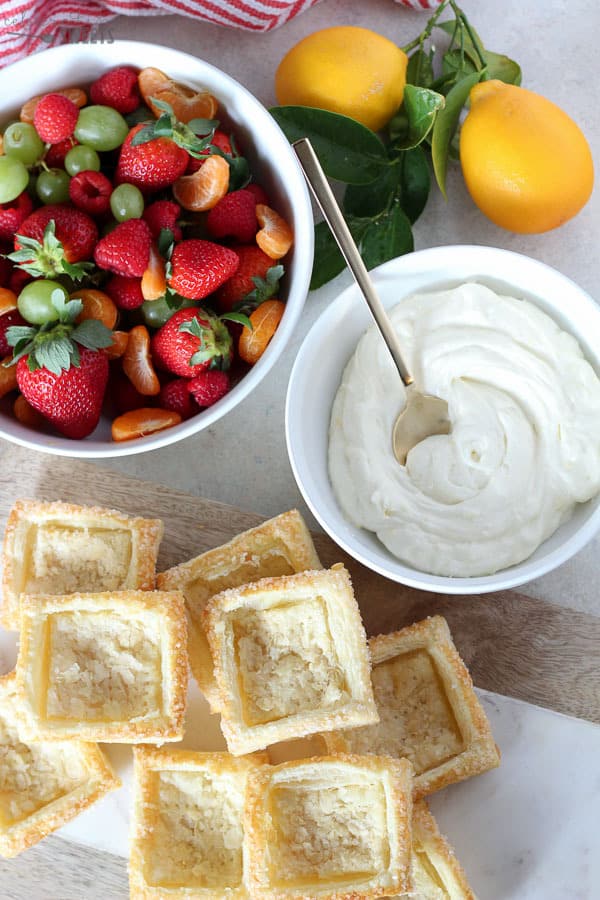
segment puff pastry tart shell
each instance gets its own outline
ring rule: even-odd
[[[500,759],[487,718],[473,688],[472,680],[453,642],[446,620],[440,616],[434,616],[393,633],[375,637],[369,640],[372,663],[372,681],[380,721],[376,725],[349,731],[322,734],[323,738],[331,752],[375,753],[408,758],[412,763],[415,775],[415,797],[420,797],[498,766]]]
[[[130,863],[130,897],[134,900],[161,900],[183,898],[190,900],[246,900],[249,896],[246,885],[248,857],[243,830],[248,775],[264,758],[264,753],[254,757],[234,758],[230,754],[147,748],[137,748],[134,752],[134,798]]]
[[[291,510],[240,534],[226,544],[208,551],[157,576],[157,587],[162,590],[180,590],[184,593],[189,617],[189,654],[192,673],[214,712],[218,711],[219,703],[211,655],[201,619],[207,601],[214,595],[226,589],[236,588],[263,578],[289,575],[309,569],[320,569],[321,565],[309,532],[298,510]]]
[[[417,800],[413,807],[413,845],[412,866],[414,885],[414,900],[477,900],[468,883],[464,872],[455,855],[454,851],[446,839],[440,832],[435,820],[424,800]]]
[[[220,593],[209,601],[203,613],[203,622],[212,654],[219,697],[222,730],[230,752],[239,755],[262,749],[273,743],[306,736],[323,730],[352,727],[376,722],[378,718],[371,685],[366,637],[347,570],[341,565],[331,569],[261,580],[255,583]]]
[[[87,743],[77,740],[44,742],[40,740],[29,741],[23,727],[25,712],[17,691],[15,675],[11,674],[0,678],[0,856],[13,857],[72,819],[109,791],[118,788],[120,784],[103,753],[95,743]]]
[[[22,632],[16,671],[19,689],[28,713],[32,735],[38,734],[45,739],[72,738],[124,743],[176,741],[183,737],[188,672],[187,663],[187,634],[183,594],[152,591],[126,591],[59,596],[23,595],[21,599]]]
[[[159,544],[163,533],[163,526],[160,520],[129,517],[117,511],[94,507],[84,507],[68,503],[18,500],[8,516],[3,552],[2,603],[0,607],[0,624],[11,629],[19,629],[19,597],[20,593],[37,594],[65,594],[83,591],[149,590],[155,587],[155,567]]]
[[[410,764],[406,761],[374,756],[339,755],[291,762],[272,767],[262,767],[249,773],[248,802],[245,828],[249,854],[249,888],[253,900],[369,900],[402,894],[412,889],[411,852],[412,780]]]

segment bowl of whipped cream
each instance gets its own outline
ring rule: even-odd
[[[343,291],[317,320],[301,346],[290,377],[286,407],[286,438],[292,469],[309,508],[327,533],[354,558],[388,578],[414,587],[446,593],[477,593],[514,587],[545,574],[571,557],[600,530],[600,306],[571,280],[539,261],[505,250],[471,245],[432,248],[395,259],[370,272],[391,318],[419,390],[447,399],[452,427],[449,434],[428,437],[412,449],[402,467],[392,453],[391,428],[405,401],[405,388],[354,284]]]

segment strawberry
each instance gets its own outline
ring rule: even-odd
[[[129,412],[136,409],[153,406],[156,398],[145,396],[138,392],[128,377],[121,372],[116,374],[111,374],[110,379],[110,397],[116,411],[119,415]]]
[[[3,246],[0,246],[0,287],[8,287],[10,282],[13,271],[12,263],[5,257],[9,249]]]
[[[207,370],[191,379],[188,384],[188,389],[198,406],[205,408],[211,406],[223,397],[230,389],[230,380],[229,376],[226,372],[215,370]]]
[[[64,168],[64,161],[67,154],[78,142],[73,136],[50,146],[45,154],[44,161],[49,168]]]
[[[253,277],[265,278],[268,271],[273,265],[273,260],[256,245],[236,245],[231,248],[237,253],[240,261],[237,271],[217,292],[216,297],[219,309],[224,312],[230,311],[236,304],[240,303],[255,286],[253,281]]]
[[[143,143],[135,144],[134,141],[141,130],[148,127],[141,123],[132,128],[122,145],[115,175],[115,183],[120,184],[126,182],[136,185],[141,191],[146,193],[162,189],[174,183],[186,170],[189,158],[188,152],[169,138],[163,137],[154,138]]]
[[[241,189],[227,194],[209,211],[206,222],[207,230],[212,237],[219,239],[231,236],[241,243],[253,243],[258,227],[256,215],[256,200],[253,194],[245,189]]]
[[[179,310],[157,331],[152,339],[151,346],[154,362],[158,367],[183,377],[192,378],[208,368],[228,369],[232,356],[232,340],[226,325],[222,320],[202,309],[189,308]]]
[[[27,191],[23,191],[16,199],[6,203],[0,204],[0,240],[12,241],[16,232],[18,231],[23,222],[31,213],[33,209],[33,203]]]
[[[108,106],[113,108],[122,114],[126,115],[136,110],[142,101],[138,87],[137,72],[130,66],[120,66],[103,74],[90,87],[90,98],[93,104]]]
[[[32,276],[22,269],[17,267],[13,268],[13,269],[7,286],[18,296],[24,286],[32,280]]]
[[[94,251],[94,258],[97,265],[101,268],[126,277],[142,277],[148,265],[152,241],[151,232],[146,222],[141,219],[131,219],[121,223],[98,242]]]
[[[199,239],[183,240],[175,246],[171,257],[168,278],[170,287],[183,297],[199,300],[205,298],[219,287],[237,271],[239,260],[237,253],[219,244]]]
[[[158,407],[176,412],[180,415],[182,420],[187,420],[198,412],[197,406],[192,396],[188,390],[189,379],[185,378],[176,378],[162,386],[158,399]]]
[[[7,333],[8,342],[14,349],[13,361],[16,365],[16,376],[19,389],[29,404],[46,418],[62,433],[68,437],[79,439],[88,436],[95,428],[99,419],[109,372],[108,358],[101,348],[110,346],[112,342],[111,331],[98,320],[90,319],[74,324],[83,307],[81,300],[66,301],[62,290],[57,290],[51,298],[59,317],[57,324],[42,325],[39,329],[30,325],[13,327]]]
[[[9,255],[10,259],[26,272],[35,277],[52,277],[65,274],[76,280],[81,279],[93,265],[89,260],[98,236],[97,227],[91,218],[82,211],[65,206],[49,205],[35,211],[23,221],[14,240],[15,252]]]
[[[143,213],[143,218],[149,226],[153,239],[158,240],[161,230],[171,230],[174,241],[180,241],[182,238],[182,231],[177,221],[181,213],[181,207],[176,203],[169,200],[158,200],[146,207]]]
[[[45,230],[50,221],[54,220],[56,237],[62,244],[65,259],[69,264],[91,259],[98,237],[97,227],[93,220],[83,212],[61,205],[47,205],[36,210],[24,220],[19,229],[19,233],[15,237],[15,249],[20,250],[19,236],[25,236],[42,243]]]
[[[227,155],[233,155],[232,147],[228,136],[221,129],[216,129],[211,140],[211,146],[217,147]],[[198,170],[204,162],[206,157],[210,154],[210,148],[207,148],[200,156],[200,158],[190,157],[187,169],[185,174],[192,174]]]
[[[35,108],[34,117],[34,125],[41,139],[47,143],[55,144],[67,139],[73,134],[79,114],[79,110],[75,103],[63,94],[51,93],[42,97]]]
[[[23,318],[17,310],[12,310],[0,316],[0,359],[6,357],[11,351],[11,347],[7,340],[6,334],[9,328],[16,325],[21,325],[25,326],[28,324]]]
[[[110,198],[113,188],[112,184],[104,173],[93,171],[81,171],[71,178],[69,185],[69,196],[74,206],[93,216],[106,214],[110,207]]]
[[[141,288],[141,279],[127,277],[120,275],[114,275],[104,284],[104,289],[114,302],[118,308],[125,310],[131,310],[139,308],[144,303],[144,297]]]

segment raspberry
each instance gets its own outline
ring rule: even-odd
[[[79,109],[73,102],[63,95],[59,94],[46,94],[37,104],[34,115],[34,125],[41,139],[48,143],[55,144],[67,139],[73,134],[79,114]]]
[[[90,215],[101,215],[107,212],[110,206],[110,198],[113,188],[109,179],[102,172],[90,171],[82,171],[71,178],[69,186],[69,197],[75,206]]]
[[[248,243],[253,242],[258,228],[256,213],[256,202],[254,194],[244,189],[227,193],[209,212],[206,221],[207,229],[211,236],[218,239],[233,237],[241,243]]]
[[[142,218],[147,222],[154,240],[158,240],[161,230],[168,229],[172,232],[175,241],[179,241],[183,238],[181,229],[177,224],[177,220],[181,213],[181,207],[176,203],[169,200],[160,200],[152,203],[145,208]]]
[[[138,86],[137,72],[133,68],[126,66],[120,66],[105,73],[90,86],[90,96],[92,103],[112,107],[125,116],[137,109],[141,102]]]
[[[211,406],[223,397],[230,389],[230,378],[226,372],[215,369],[213,370],[206,370],[188,381],[188,389],[199,406],[205,408]]]
[[[158,399],[158,407],[176,412],[181,416],[182,420],[187,420],[198,412],[198,407],[188,389],[189,380],[185,378],[178,378],[168,382],[162,387]]]
[[[251,183],[246,185],[244,189],[250,192],[254,195],[256,203],[259,204],[263,204],[269,206],[271,205],[269,198],[266,192],[262,186],[255,183]]]
[[[47,166],[51,168],[64,168],[64,161],[67,154],[78,142],[72,136],[64,140],[50,146],[47,151],[44,160]]]
[[[104,289],[118,307],[124,310],[132,310],[140,307],[144,301],[141,286],[141,279],[119,275],[113,275],[105,284]]]
[[[15,200],[0,205],[0,240],[12,241],[20,226],[33,210],[33,203],[27,191],[23,191]]]

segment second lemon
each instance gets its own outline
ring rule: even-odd
[[[296,44],[282,59],[275,76],[275,89],[278,102],[283,105],[300,105],[316,107],[347,115],[376,131],[382,128],[391,118],[402,103],[405,83],[407,60],[406,54],[390,40],[368,29],[350,26],[337,26],[313,33]]]

